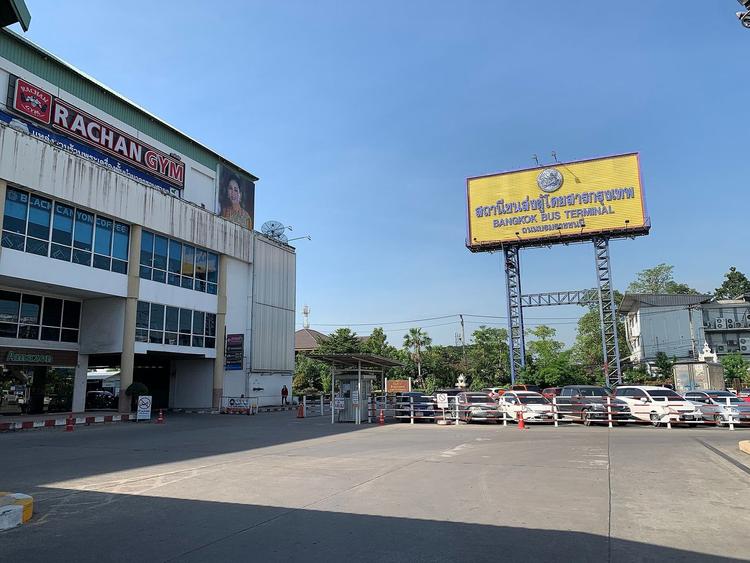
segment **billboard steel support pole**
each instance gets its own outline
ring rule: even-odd
[[[525,351],[524,332],[521,293],[520,264],[519,246],[504,246],[504,254],[506,278],[506,291],[509,331],[509,345],[511,376],[511,382],[514,383],[521,370],[525,365]]]
[[[595,262],[598,284],[598,295],[601,327],[605,382],[609,385],[622,384],[622,377],[617,330],[616,308],[614,298],[614,293],[611,281],[611,269],[608,237],[593,237],[595,256]]]

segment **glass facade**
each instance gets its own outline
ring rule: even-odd
[[[139,274],[141,278],[155,281],[211,294],[217,294],[218,282],[218,255],[209,251],[182,243],[144,230],[142,234],[140,256],[140,265]]]
[[[74,343],[78,342],[79,335],[81,302],[37,295],[0,290],[0,337]]]
[[[136,327],[135,341],[178,346],[186,346],[212,348],[216,348],[216,314],[139,301],[137,306]]]
[[[106,270],[126,274],[127,270],[130,226],[125,224],[30,193],[8,187],[6,191],[6,197],[2,236],[3,247]]]

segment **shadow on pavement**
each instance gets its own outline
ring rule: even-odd
[[[42,430],[0,434],[0,490],[24,490],[48,483],[206,457],[248,451],[309,440],[343,435],[375,427],[377,425],[332,424],[322,417],[299,419],[292,412],[279,412],[253,416],[229,415],[171,415],[163,426],[152,423],[125,423],[77,428],[69,434],[61,430]]]
[[[651,561],[713,562],[734,560],[690,551],[604,537],[586,533],[366,515],[305,509],[69,491],[58,491],[69,495],[66,501],[50,502],[31,523],[0,535],[3,561],[76,561],[80,563],[108,561],[382,561]]]

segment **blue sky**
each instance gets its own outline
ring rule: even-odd
[[[311,306],[311,325],[325,332],[344,324],[383,323],[459,314],[505,316],[504,279],[498,254],[470,254],[465,247],[465,177],[530,166],[535,152],[547,163],[553,150],[565,161],[639,150],[652,230],[650,237],[611,243],[614,284],[622,290],[638,270],[663,262],[674,264],[676,279],[708,292],[719,285],[730,264],[747,271],[747,153],[749,128],[745,104],[750,83],[745,67],[750,35],[733,16],[740,6],[732,0],[525,2],[511,0],[480,2],[333,2],[329,1],[125,2],[26,0],[32,14],[31,39],[258,175],[255,223],[274,218],[294,227],[293,236],[310,234],[313,240],[297,242],[298,326],[303,303]],[[586,288],[596,284],[590,244],[522,252],[523,291],[532,292]],[[527,324],[547,322],[571,343],[580,307],[528,309]],[[453,343],[458,317],[386,326],[390,341],[399,344],[405,327],[422,325],[438,343]],[[365,335],[373,326],[352,327]]]

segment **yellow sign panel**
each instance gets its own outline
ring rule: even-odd
[[[640,175],[638,154],[634,153],[568,163],[558,163],[548,166],[467,179],[468,215],[468,236],[467,245],[472,251],[490,250],[505,244],[529,245],[582,240],[596,235],[631,236],[647,234],[650,226],[646,213]]]

